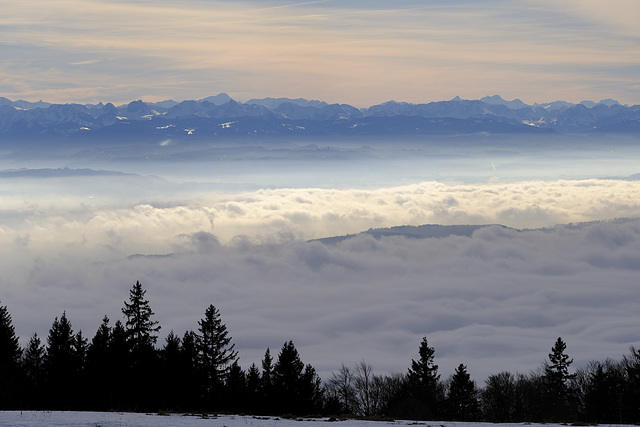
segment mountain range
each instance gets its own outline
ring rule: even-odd
[[[253,99],[240,103],[223,93],[218,95],[196,100],[178,102],[170,100],[153,103],[140,100],[117,106],[111,103],[85,104],[53,104],[45,102],[13,101],[0,97],[0,136],[14,140],[52,138],[110,139],[115,138],[197,138],[317,136],[373,136],[501,133],[640,133],[640,105],[628,106],[609,99],[598,102],[586,101],[576,104],[563,101],[529,105],[517,99],[508,102],[497,95],[475,100],[465,100],[457,97],[452,100],[417,104],[391,101],[365,108],[357,108],[347,104],[329,104],[323,101],[282,98]]]

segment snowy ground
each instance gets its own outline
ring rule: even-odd
[[[487,427],[496,425],[500,427],[512,427],[525,425],[525,423],[513,424],[472,423],[452,422],[426,421],[417,422],[411,421],[393,421],[389,422],[377,421],[347,420],[334,423],[330,423],[327,419],[303,419],[295,420],[270,417],[236,416],[232,415],[207,417],[192,415],[167,415],[109,412],[63,412],[41,411],[0,411],[0,425],[15,427],[31,426],[46,427],[153,427],[159,426],[212,427],[315,427],[333,425],[337,427],[374,427],[420,425],[427,427]],[[560,427],[560,424],[545,424],[544,427]],[[615,427],[625,427],[619,424]]]

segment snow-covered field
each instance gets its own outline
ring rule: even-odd
[[[508,423],[502,424],[426,421],[377,421],[347,420],[335,422],[330,422],[327,418],[311,419],[285,419],[274,417],[262,417],[231,415],[218,416],[182,415],[177,414],[167,415],[136,413],[108,412],[73,412],[33,411],[0,411],[0,425],[10,427],[36,426],[41,427],[153,427],[159,426],[210,427],[315,427],[333,425],[337,427],[377,427],[419,425],[427,427],[487,427],[496,425],[502,427],[513,427],[525,425],[525,423]],[[544,424],[545,427],[560,427],[560,424]],[[615,427],[624,427],[622,424]]]

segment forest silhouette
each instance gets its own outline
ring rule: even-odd
[[[243,371],[238,362],[238,354],[218,309],[212,304],[207,307],[198,327],[179,336],[171,329],[162,345],[157,344],[160,328],[140,282],[135,282],[122,309],[123,319],[113,323],[105,316],[90,342],[81,331],[75,332],[65,312],[55,318],[45,339],[33,333],[24,349],[20,347],[8,308],[0,305],[0,409],[130,411],[225,413],[286,416],[319,416],[505,422],[640,423],[640,351],[633,348],[620,360],[594,361],[576,369],[572,368],[573,359],[566,353],[567,344],[559,337],[551,348],[548,359],[529,373],[501,372],[489,375],[481,387],[474,382],[462,362],[446,380],[442,378],[435,361],[435,350],[424,337],[418,346],[418,358],[411,360],[407,372],[381,375],[373,373],[373,366],[363,359],[352,366],[342,365],[323,382],[312,365],[303,363],[293,341],[285,341],[275,359],[267,347],[259,368],[255,363]]]

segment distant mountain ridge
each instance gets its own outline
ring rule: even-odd
[[[610,99],[598,102],[586,101],[576,104],[560,101],[542,104],[528,105],[518,99],[507,101],[497,95],[484,97],[479,100],[465,100],[458,97],[451,100],[416,104],[392,101],[364,108],[356,108],[347,104],[331,104],[316,100],[277,98],[253,99],[241,104],[223,93],[215,96],[179,102],[171,100],[153,103],[140,100],[117,106],[111,103],[85,104],[52,104],[45,102],[13,101],[0,97],[0,135],[17,139],[38,139],[47,137],[114,138],[138,137],[159,138],[199,138],[274,136],[363,136],[495,133],[640,133],[640,105],[627,106]]]

